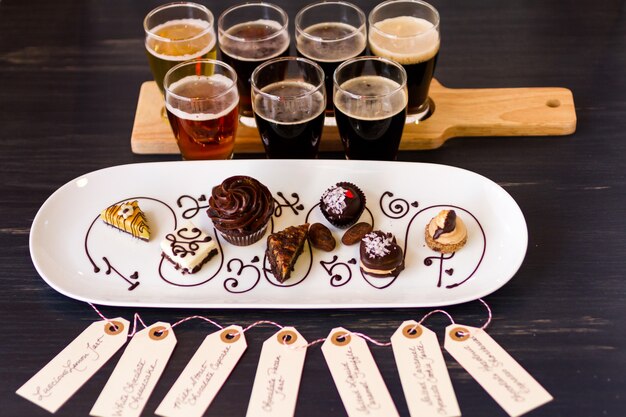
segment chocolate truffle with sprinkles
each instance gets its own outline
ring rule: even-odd
[[[351,226],[357,222],[365,209],[366,199],[364,194],[359,187],[349,182],[339,182],[325,191],[322,195],[320,201],[320,210],[329,223],[339,228],[346,228]]]
[[[386,277],[397,276],[404,268],[404,257],[403,250],[397,245],[396,240],[393,234],[380,231],[374,231],[365,235],[360,244],[360,268],[363,273],[373,277]]]

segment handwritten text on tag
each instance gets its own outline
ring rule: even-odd
[[[17,390],[17,394],[38,405],[50,412],[54,413],[87,381],[123,346],[127,340],[129,322],[121,318],[116,318],[109,321],[100,321],[93,323],[86,329],[43,368],[27,382]]]
[[[345,408],[350,417],[365,416],[380,416],[391,417],[399,415],[383,379],[365,340],[358,336],[352,335],[346,330],[342,328],[335,328],[330,333],[322,346],[323,353]]]
[[[411,320],[403,322],[391,338],[392,346],[404,393],[411,416],[416,417],[455,417],[461,414],[442,353],[435,333]]]
[[[447,326],[444,347],[508,414],[515,417],[526,413],[552,400],[552,396],[498,344],[484,331],[484,330],[458,324]]]
[[[170,417],[199,417],[203,415],[225,382],[245,351],[247,346],[242,327],[236,326],[231,326],[207,336],[157,409],[155,414]]]
[[[290,417],[294,415],[296,403],[306,352],[307,341],[292,327],[285,327],[264,342],[261,353],[246,416],[251,417],[267,416],[278,417]]]
[[[128,345],[92,409],[89,415],[101,417],[115,416],[120,417],[136,417],[140,415],[160,377],[176,345],[176,339],[173,331],[168,323],[158,322],[134,335]]]

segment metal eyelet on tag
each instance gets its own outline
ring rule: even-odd
[[[277,339],[279,343],[289,345],[294,344],[297,339],[298,338],[296,333],[292,331],[288,330],[283,330],[277,334]]]
[[[456,327],[451,330],[450,330],[449,334],[452,339],[456,341],[464,341],[470,338],[470,334],[469,330],[463,327]]]
[[[345,346],[349,344],[351,340],[351,337],[349,333],[344,331],[337,331],[332,335],[331,339],[330,339],[333,344],[337,346]]]
[[[162,340],[166,338],[168,336],[169,332],[164,326],[155,326],[149,333],[149,335],[150,339],[155,340]]]
[[[234,343],[238,341],[241,336],[241,332],[239,332],[233,333],[232,329],[228,329],[221,332],[220,337],[221,341],[228,344]]]
[[[118,321],[110,321],[105,324],[104,330],[107,335],[116,335],[120,333],[124,330],[124,325],[122,322]]]
[[[421,326],[419,324],[415,325],[408,325],[403,328],[402,333],[406,338],[412,339],[419,338],[422,334],[422,330]]]

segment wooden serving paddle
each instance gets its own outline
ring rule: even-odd
[[[405,125],[402,141],[400,145],[400,150],[421,150],[438,148],[452,137],[492,136],[556,136],[572,134],[576,129],[576,115],[572,93],[569,89],[556,87],[536,88],[460,89],[449,89],[433,79],[430,89],[430,95],[435,107],[433,114],[426,120]],[[142,83],[131,138],[132,151],[137,154],[175,154],[179,153],[173,134],[167,121],[161,115],[163,99],[154,81]],[[264,153],[263,147],[256,128],[239,124],[235,148],[235,153]],[[320,147],[323,152],[343,150],[336,126],[325,126]]]

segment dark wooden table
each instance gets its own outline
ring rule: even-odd
[[[573,90],[578,118],[577,133],[568,137],[457,139],[434,151],[400,153],[399,160],[433,162],[465,168],[495,180],[515,198],[525,215],[529,231],[528,253],[520,270],[506,286],[486,298],[495,315],[488,332],[518,360],[556,399],[529,414],[537,416],[623,416],[626,403],[626,282],[626,219],[624,206],[626,189],[626,2],[573,0],[457,1],[436,1],[442,17],[442,44],[436,77],[449,87],[563,86]],[[31,1],[5,0],[0,3],[0,265],[0,314],[3,332],[0,343],[0,414],[4,416],[41,416],[49,414],[13,393],[97,317],[87,304],[62,296],[43,282],[31,263],[28,240],[31,223],[43,201],[65,182],[91,171],[120,164],[179,159],[175,156],[133,156],[129,142],[139,86],[150,77],[143,46],[142,17],[158,3],[139,1]],[[309,340],[325,336],[337,324],[386,340],[402,320],[421,317],[428,309],[290,311],[272,310],[203,310],[141,309],[102,307],[105,315],[130,317],[137,310],[147,322],[172,321],[194,314],[203,314],[224,323],[249,324],[262,318],[296,326]],[[346,415],[318,345],[307,352],[296,416]],[[263,326],[248,334],[249,349],[206,414],[213,416],[244,416],[262,342],[276,330]],[[178,346],[144,413],[150,416],[209,329],[203,322],[192,322],[177,328]],[[446,352],[445,356],[464,416],[498,416],[506,414]],[[57,412],[63,416],[87,415],[119,357],[120,352]],[[370,347],[401,415],[409,416],[390,348]],[[487,317],[483,306],[477,301],[447,308],[459,321],[479,327]],[[276,0],[293,17],[305,1]],[[446,319],[434,316],[427,324],[442,337]],[[216,16],[234,1],[207,2]],[[358,1],[367,13],[376,2]],[[323,158],[342,158],[337,153]]]

